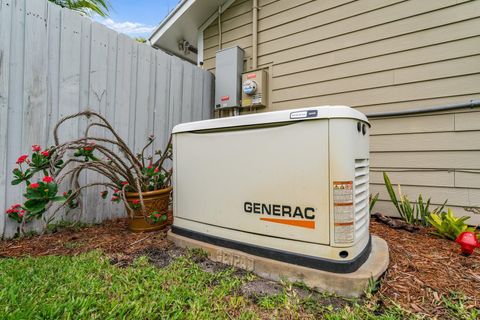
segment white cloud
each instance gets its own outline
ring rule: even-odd
[[[155,28],[154,26],[150,26],[140,23],[127,21],[123,22],[117,22],[109,18],[108,18],[99,21],[99,22],[112,29],[118,32],[133,36],[145,36],[151,33]]]

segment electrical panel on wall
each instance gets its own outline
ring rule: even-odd
[[[268,106],[268,76],[266,70],[257,70],[242,74],[242,107],[247,108],[263,108]]]
[[[244,51],[239,47],[233,47],[221,50],[216,53],[216,69],[215,71],[216,75],[215,82],[215,110],[234,108],[240,107],[241,89],[241,75],[243,71],[243,65]]]

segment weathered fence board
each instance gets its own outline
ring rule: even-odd
[[[0,0],[0,84],[0,208],[6,208],[6,179],[7,171],[6,169],[9,158],[7,158],[7,151],[8,122],[9,80],[9,69],[10,53],[11,31],[11,19],[12,17],[10,8],[11,4],[10,0]],[[5,220],[4,218],[0,218],[0,230],[4,230]]]
[[[39,144],[45,147],[53,144],[52,128],[60,118],[86,109],[95,110],[107,117],[133,149],[138,152],[150,134],[155,134],[157,140],[151,150],[163,149],[174,125],[182,122],[211,118],[213,75],[187,62],[137,42],[125,35],[119,34],[72,11],[61,8],[45,0],[0,0],[0,210],[4,210],[13,203],[22,202],[22,186],[9,186],[17,156],[29,152],[31,144]],[[94,188],[84,193],[82,213],[79,209],[69,214],[70,218],[78,216],[84,221],[94,222],[125,215],[124,207],[99,199],[99,188]],[[62,141],[78,137],[86,128],[88,121],[72,121],[59,132]],[[2,213],[0,217],[0,237],[12,237],[18,227]],[[82,176],[82,183],[95,181],[99,178],[90,171]],[[98,127],[91,132],[100,137],[110,137],[104,129]],[[42,227],[40,222],[33,225],[36,230]]]

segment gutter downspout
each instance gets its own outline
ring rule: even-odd
[[[472,109],[476,107],[480,107],[480,100],[471,100],[471,101],[464,103],[451,104],[440,106],[435,106],[424,108],[414,109],[403,111],[383,112],[368,114],[366,114],[367,118],[377,118],[390,117],[411,115],[429,113],[434,112],[454,110],[468,108]]]
[[[218,50],[221,50],[222,48],[222,33],[221,18],[222,10],[220,5],[218,8],[218,34],[219,32],[218,39]]]
[[[258,0],[253,0],[252,13],[252,69],[255,70],[258,68]]]

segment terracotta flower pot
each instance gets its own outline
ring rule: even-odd
[[[150,220],[145,218],[141,208],[134,210],[134,216],[130,218],[128,226],[131,231],[136,232],[148,232],[162,229],[168,225],[171,225],[173,221],[173,213],[169,209],[169,203],[172,187],[148,192],[143,192],[142,194],[147,214],[149,214],[155,211],[162,215],[167,213],[167,220],[162,221],[155,223],[148,221]],[[126,193],[126,198],[129,203],[135,200],[139,200],[139,193]],[[129,212],[128,207],[126,212]]]

